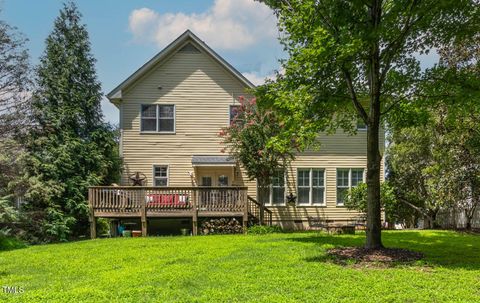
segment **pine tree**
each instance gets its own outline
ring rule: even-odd
[[[30,202],[28,207],[35,216],[30,222],[30,230],[39,241],[51,241],[66,240],[70,237],[85,234],[88,226],[88,209],[87,198],[88,186],[113,183],[118,176],[119,162],[115,132],[103,119],[100,104],[102,96],[101,87],[96,75],[95,66],[96,61],[92,55],[86,26],[81,23],[81,15],[74,3],[67,3],[63,8],[54,23],[54,29],[46,40],[46,49],[36,70],[36,79],[37,89],[34,98],[34,117],[37,127],[31,134],[27,142],[28,160],[27,176],[29,187],[26,197]]]

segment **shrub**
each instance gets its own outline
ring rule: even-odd
[[[97,225],[96,223],[97,229],[97,234],[101,236],[110,236],[110,220],[105,218],[97,218]]]
[[[0,251],[11,250],[15,249],[22,248],[26,247],[26,244],[16,238],[12,237],[10,237],[0,234]]]
[[[250,226],[247,231],[248,234],[259,235],[275,233],[279,233],[283,232],[283,230],[280,226],[276,225],[271,226],[261,225],[252,225],[254,226]]]

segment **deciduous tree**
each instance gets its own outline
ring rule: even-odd
[[[299,139],[304,147],[317,138],[319,131],[334,131],[339,127],[352,131],[356,118],[362,119],[367,126],[367,218],[366,247],[371,249],[382,248],[381,233],[380,181],[381,158],[379,137],[383,121],[390,115],[395,113],[418,96],[417,87],[424,77],[416,55],[420,53],[428,53],[432,48],[445,44],[459,36],[470,36],[478,32],[479,16],[478,0],[441,1],[403,0],[356,0],[352,1],[326,0],[263,0],[266,4],[273,8],[277,16],[280,30],[283,35],[281,40],[290,57],[281,64],[286,72],[261,90],[276,110],[280,113],[286,129],[283,136],[275,138],[271,144],[282,145],[293,137]]]

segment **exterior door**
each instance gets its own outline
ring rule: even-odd
[[[231,186],[233,179],[233,169],[230,167],[222,167],[216,168],[208,167],[202,168],[204,167],[199,167],[197,171],[197,184],[200,186],[211,186],[216,187]]]

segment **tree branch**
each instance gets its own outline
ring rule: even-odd
[[[358,113],[364,122],[368,125],[369,125],[369,118],[364,108],[359,101],[356,94],[352,79],[350,73],[346,68],[342,68],[347,85],[349,91],[350,97]]]

